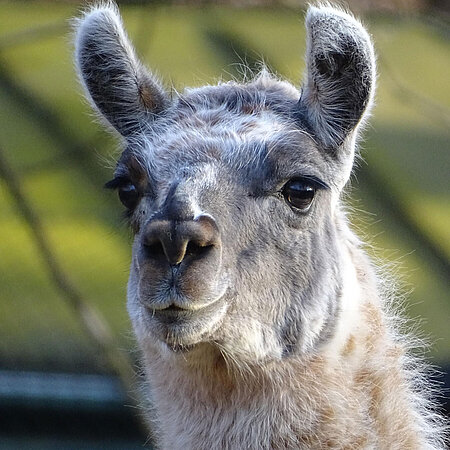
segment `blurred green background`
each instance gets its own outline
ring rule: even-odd
[[[121,207],[114,193],[103,190],[102,185],[110,179],[118,148],[117,141],[94,122],[89,106],[82,100],[73,68],[69,18],[77,15],[82,4],[67,2],[0,2],[0,150],[20,183],[24,195],[37,214],[55,258],[84,300],[97,308],[112,329],[119,347],[128,353],[135,348],[125,307],[125,293],[130,252],[130,234],[120,219]],[[360,9],[374,39],[378,55],[379,76],[376,108],[361,146],[362,158],[352,180],[347,200],[357,233],[370,244],[367,250],[402,279],[401,290],[407,294],[406,313],[420,322],[418,328],[432,343],[428,357],[440,366],[450,365],[450,339],[449,258],[450,254],[449,139],[450,113],[450,49],[447,17],[424,10],[407,8],[401,12]],[[270,68],[299,86],[302,75],[305,46],[302,7],[296,3],[253,7],[210,3],[175,5],[160,3],[120,5],[125,24],[141,58],[165,80],[166,85],[181,90],[185,87],[239,77],[243,60],[251,67],[263,59]],[[4,180],[0,179],[0,369],[87,373],[111,373],[111,369],[80,324],[79,316],[64,298],[47,269],[33,235]]]

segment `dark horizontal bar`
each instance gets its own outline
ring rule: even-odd
[[[0,370],[0,448],[13,450],[26,448],[31,450],[38,449],[79,449],[83,448],[96,449],[104,448],[113,449],[145,449],[151,447],[139,420],[140,410],[130,403],[118,379],[112,376],[10,371]]]
[[[15,402],[24,402],[36,404],[43,403],[56,406],[71,405],[75,403],[80,407],[109,407],[113,405],[120,407],[127,403],[127,398],[118,379],[111,376],[98,375],[62,374],[55,373],[3,371],[0,370],[0,404]]]

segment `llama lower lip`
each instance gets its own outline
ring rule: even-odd
[[[176,305],[173,304],[165,308],[158,310],[158,312],[187,312],[191,311],[189,309],[180,307]]]
[[[172,304],[166,308],[160,309],[155,309],[147,307],[147,309],[152,318],[154,318],[163,324],[168,325],[182,322],[186,322],[200,318],[206,313],[209,307],[213,305],[213,304],[208,305],[202,308],[193,308],[189,309],[180,307]]]
[[[153,309],[147,306],[147,311],[149,318],[158,329],[158,326],[163,326],[167,331],[169,330],[173,331],[174,326],[180,333],[186,327],[195,327],[200,324],[213,321],[218,311],[224,310],[225,303],[225,299],[222,297],[202,307],[183,308],[176,305],[170,305],[169,307],[162,309]]]
[[[164,309],[156,310],[150,310],[152,316],[156,318],[160,321],[164,323],[170,323],[182,320],[187,320],[191,319],[196,315],[196,311],[185,309],[179,307],[173,306]]]

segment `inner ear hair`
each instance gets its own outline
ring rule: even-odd
[[[305,79],[299,103],[299,109],[318,140],[327,148],[338,148],[357,127],[367,113],[374,93],[375,75],[375,58],[371,39],[360,23],[351,15],[332,7],[309,7],[306,18],[307,38],[306,71]]]

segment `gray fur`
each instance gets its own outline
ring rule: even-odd
[[[413,375],[403,372],[403,357],[380,298],[374,270],[348,226],[340,205],[340,194],[350,175],[359,124],[364,120],[374,94],[375,64],[370,37],[352,16],[330,7],[310,8],[306,20],[308,32],[307,69],[303,91],[264,72],[245,84],[233,82],[187,90],[170,103],[156,81],[142,69],[125,37],[115,7],[93,9],[78,22],[76,58],[79,74],[96,108],[127,140],[111,186],[118,187],[123,197],[134,191],[140,195],[128,214],[135,234],[128,289],[128,311],[142,352],[162,447],[202,449],[221,448],[439,448],[435,418],[419,395],[411,388]],[[288,203],[285,191],[290,179],[313,183],[316,191],[309,210],[302,211]],[[144,108],[139,99],[140,83],[145,83],[154,100],[152,109]]]

